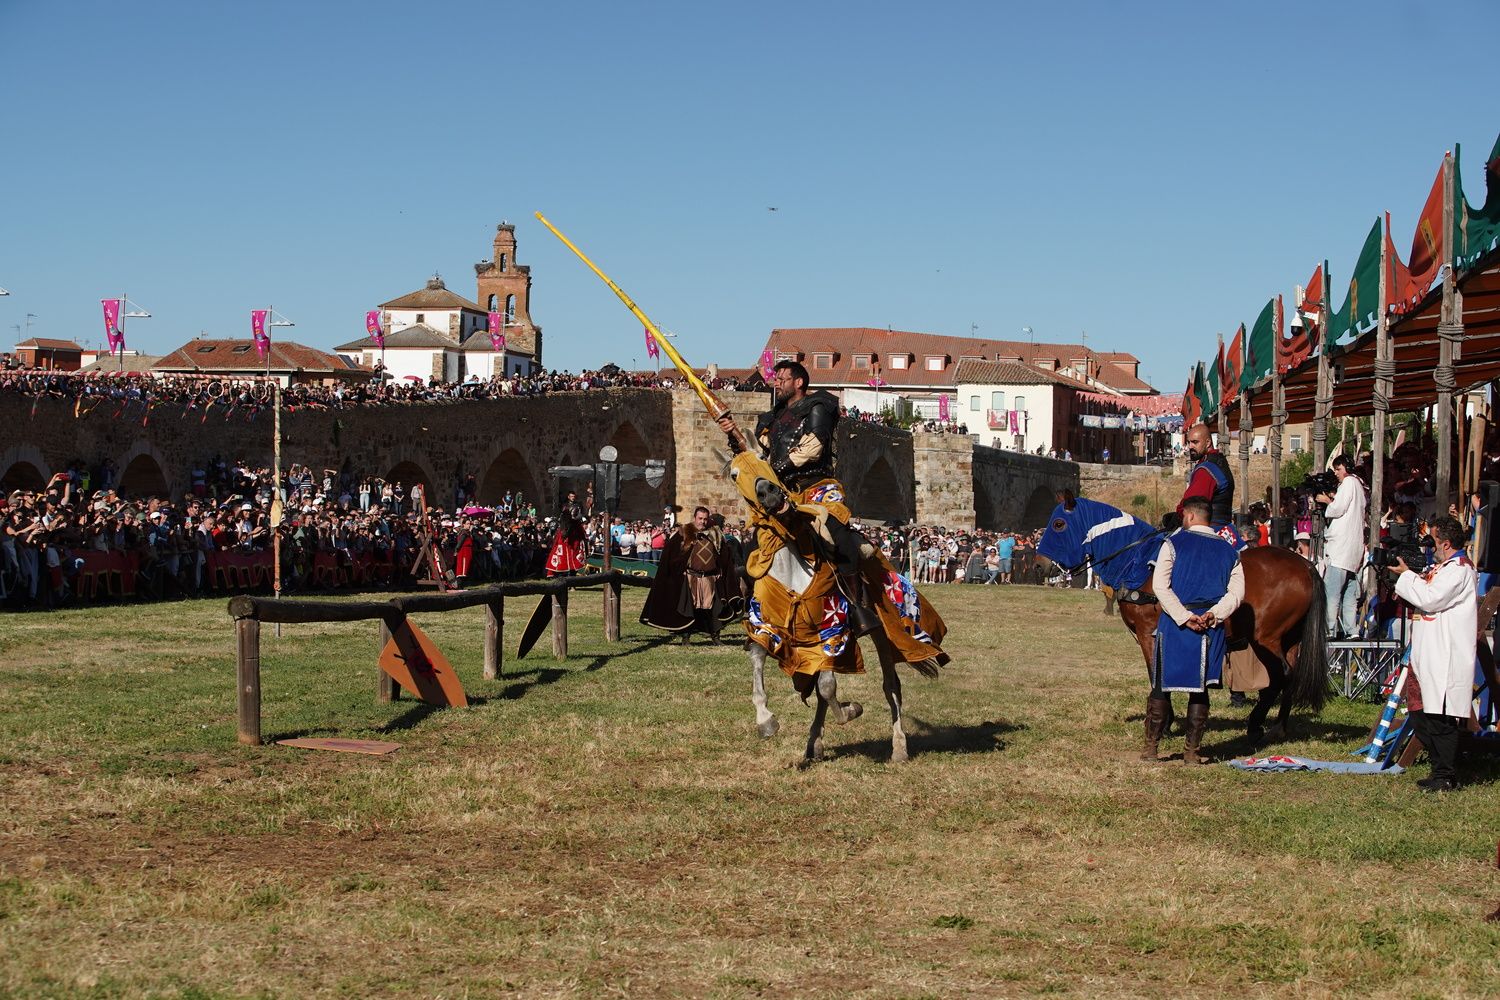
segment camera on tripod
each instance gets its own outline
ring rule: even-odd
[[[1319,495],[1331,495],[1337,492],[1339,481],[1337,476],[1332,470],[1309,474],[1295,490],[1299,497],[1313,498]]]

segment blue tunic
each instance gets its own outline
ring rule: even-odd
[[[1154,684],[1164,691],[1202,692],[1208,686],[1221,684],[1226,645],[1226,633],[1223,622],[1202,633],[1177,625],[1164,611],[1160,616],[1155,634],[1153,673]],[[1238,556],[1233,547],[1218,536],[1181,529],[1169,537],[1175,551],[1170,584],[1172,592],[1190,612],[1197,614],[1209,610],[1227,593],[1229,581]]]

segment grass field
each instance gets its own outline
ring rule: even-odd
[[[571,659],[508,661],[503,679],[481,680],[481,611],[419,618],[461,673],[473,702],[467,710],[374,701],[375,624],[300,626],[262,633],[265,736],[338,735],[393,739],[403,748],[384,758],[235,745],[233,632],[222,601],[0,617],[0,997],[753,997],[1244,996],[1479,997],[1500,995],[1500,926],[1482,920],[1499,902],[1500,781],[1487,769],[1459,793],[1433,801],[1404,776],[1246,775],[1224,768],[1137,762],[1144,691],[1139,655],[1093,593],[950,586],[930,589],[949,622],[954,663],[939,681],[906,678],[911,763],[887,765],[888,731],[875,672],[842,685],[868,708],[863,718],[829,732],[830,761],[795,771],[809,716],[781,675],[769,679],[783,732],[770,742],[754,737],[745,655],[737,649],[668,645],[633,622],[642,592],[627,590],[624,640],[605,646],[594,592],[574,598]],[[1290,752],[1338,758],[1363,742],[1377,709],[1335,700],[1319,719],[1296,715]],[[1239,753],[1240,718],[1216,695],[1207,747]],[[527,608],[512,600],[507,629],[512,647]]]

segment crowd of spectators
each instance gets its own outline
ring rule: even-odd
[[[206,411],[215,407],[252,412],[270,404],[270,391],[265,382],[241,378],[147,373],[71,372],[37,369],[0,370],[0,391],[38,398],[73,400],[76,415],[82,416],[98,406],[113,406],[113,416],[165,405]],[[580,372],[552,371],[529,375],[511,375],[449,383],[433,380],[376,378],[363,383],[341,382],[332,385],[297,383],[283,391],[283,402],[290,408],[342,409],[351,407],[538,396],[551,393],[637,387],[669,390],[686,388],[686,382],[673,369],[653,374],[608,370]],[[716,376],[706,380],[711,389],[736,390],[742,388],[736,379]]]

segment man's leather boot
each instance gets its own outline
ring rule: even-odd
[[[1145,741],[1140,756],[1141,761],[1158,762],[1158,744],[1166,725],[1170,704],[1170,699],[1148,696],[1144,723],[1145,733]]]
[[[873,605],[869,589],[859,573],[838,575],[839,587],[848,601],[848,612],[850,627],[850,638],[856,639],[883,629],[881,620]]]
[[[1189,765],[1207,764],[1212,761],[1200,754],[1201,743],[1209,713],[1209,706],[1204,703],[1190,703],[1188,707],[1185,737],[1184,762]]]

